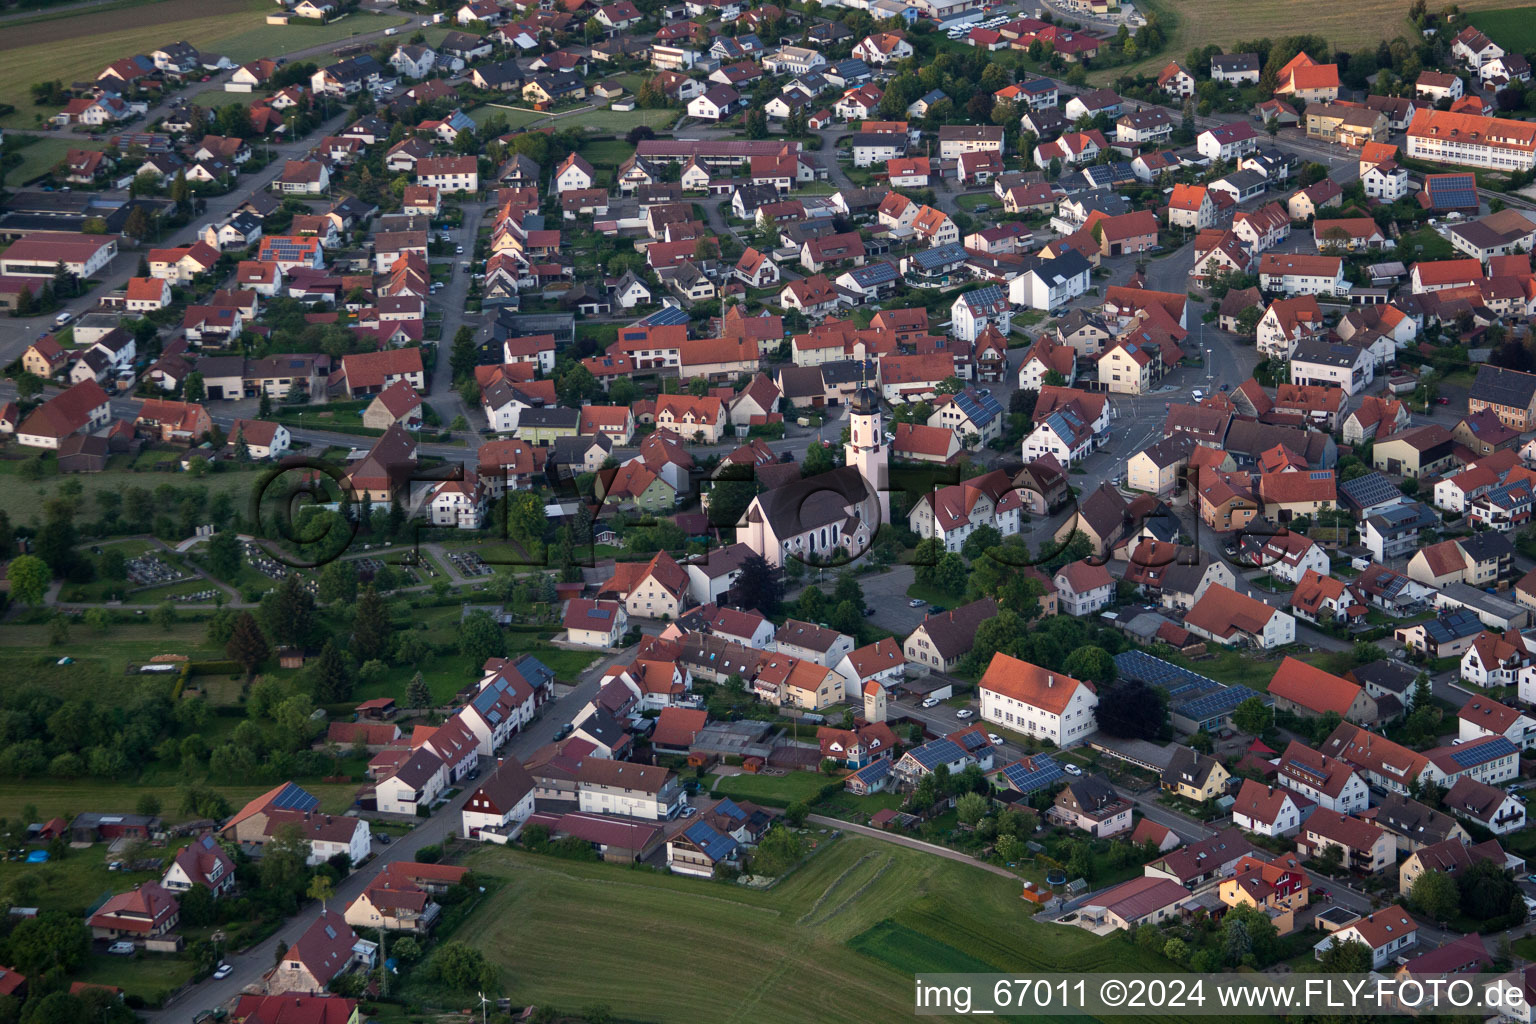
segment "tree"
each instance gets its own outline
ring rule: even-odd
[[[156,606],[150,613],[150,618],[153,623],[159,626],[165,631],[170,631],[177,622],[178,617],[175,605],[169,601],[165,601]]]
[[[983,525],[975,529],[966,537],[961,549],[961,554],[967,559],[973,562],[982,557],[988,550],[1001,546],[1003,538],[997,528],[989,525]]]
[[[835,462],[832,450],[828,447],[821,443],[811,443],[806,452],[801,467],[801,477],[809,477],[824,473],[834,468]]]
[[[253,676],[256,670],[270,655],[270,647],[255,618],[251,613],[242,611],[235,620],[233,629],[225,649],[228,657],[242,666],[245,670],[248,679]]]
[[[1079,840],[1072,842],[1069,856],[1066,861],[1065,869],[1069,876],[1092,881],[1094,873],[1094,864],[1091,849],[1086,841]]]
[[[237,576],[241,568],[243,560],[243,552],[238,538],[234,532],[229,530],[219,530],[209,541],[205,557],[210,570],[218,577],[228,580]]]
[[[975,825],[987,812],[989,804],[988,798],[978,792],[967,792],[958,797],[956,804],[959,821],[968,825]]]
[[[1412,906],[1419,912],[1435,921],[1445,923],[1456,917],[1460,908],[1460,891],[1455,878],[1444,871],[1431,869],[1422,873],[1412,884],[1409,895]]]
[[[89,953],[91,936],[82,919],[61,911],[47,911],[35,917],[22,919],[10,934],[7,944],[10,965],[25,974],[40,975],[55,968],[61,968],[67,973],[77,970],[84,964]]]
[[[407,687],[406,698],[407,706],[413,709],[424,709],[430,707],[432,701],[431,694],[422,673],[416,672]]]
[[[286,646],[302,646],[307,642],[313,628],[315,607],[314,600],[298,575],[290,572],[275,590],[269,592],[261,601],[262,624],[267,635],[280,644]]]
[[[1232,717],[1233,723],[1240,731],[1254,735],[1262,734],[1271,722],[1271,711],[1258,696],[1245,699],[1234,709]]]
[[[495,989],[498,981],[498,973],[482,952],[460,941],[452,941],[444,944],[438,951],[431,964],[438,979],[452,988],[467,991]]]
[[[1105,690],[1095,710],[1098,727],[1109,735],[1124,738],[1154,739],[1161,735],[1166,725],[1167,711],[1160,693],[1139,680],[1122,680]]]
[[[482,609],[473,611],[461,620],[458,631],[458,644],[460,652],[469,658],[472,664],[479,665],[491,657],[504,657],[506,652],[506,639],[499,626],[487,611]]]
[[[1351,939],[1343,942],[1335,940],[1325,952],[1320,962],[1320,970],[1325,973],[1352,974],[1362,974],[1370,971],[1373,966],[1373,955],[1369,946],[1359,940]]]
[[[768,137],[768,124],[765,110],[761,107],[754,107],[745,114],[744,125],[744,133],[746,138],[752,140],[760,140]]]
[[[11,561],[8,567],[6,577],[10,584],[11,599],[30,606],[40,606],[44,601],[52,576],[49,566],[43,559],[34,555],[20,555]]]
[[[1524,907],[1519,888],[1512,874],[1499,863],[1481,858],[1465,869],[1456,879],[1460,895],[1459,905],[1462,911],[1478,922],[1484,922],[1507,915],[1513,906]]]
[[[773,825],[760,841],[750,863],[754,874],[775,877],[782,875],[795,865],[805,853],[804,841],[796,833],[781,825]]]
[[[203,401],[206,391],[203,376],[199,371],[192,371],[187,376],[183,385],[184,398],[188,402],[196,403]]]
[[[934,585],[949,594],[958,597],[963,596],[967,586],[969,575],[963,558],[956,552],[946,552],[939,559],[935,571]]]
[[[1113,683],[1118,675],[1115,663],[1110,654],[1101,647],[1091,645],[1077,648],[1068,655],[1062,665],[1062,671],[1075,678],[1089,681],[1101,686]]]
[[[389,649],[390,625],[387,605],[375,587],[371,585],[362,589],[358,596],[353,617],[353,628],[350,650],[361,661],[382,660]]]
[[[775,614],[783,598],[784,584],[781,575],[761,556],[754,553],[746,557],[742,562],[735,586],[738,600],[742,607],[756,610],[767,617]]]
[[[340,602],[350,604],[356,599],[358,591],[358,577],[355,563],[338,559],[325,565],[320,574],[319,583],[319,596],[322,601],[329,604]]]
[[[351,670],[345,659],[332,640],[327,639],[312,670],[316,681],[315,695],[318,702],[326,704],[338,703],[350,699],[353,685]]]
[[[1236,317],[1238,332],[1246,337],[1251,337],[1255,335],[1257,326],[1265,311],[1261,306],[1252,306],[1242,310]]]

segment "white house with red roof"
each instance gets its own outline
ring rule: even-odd
[[[516,837],[534,810],[535,780],[515,758],[510,757],[499,762],[494,771],[470,796],[461,809],[461,829],[463,837],[502,844]]]
[[[1232,808],[1233,823],[1242,829],[1269,837],[1293,835],[1316,805],[1308,798],[1283,787],[1269,786],[1253,779],[1245,779]]]
[[[111,416],[110,399],[95,380],[85,380],[56,395],[34,410],[15,428],[16,441],[22,446],[57,450],[65,438],[77,433],[94,431],[106,425]]]
[[[1483,696],[1473,696],[1458,712],[1458,739],[1463,743],[1492,736],[1502,736],[1524,751],[1536,747],[1536,719],[1518,710]]]
[[[865,684],[872,681],[887,689],[905,676],[905,659],[900,641],[888,636],[876,642],[853,650],[833,667],[847,682],[847,693],[861,692]]]
[[[1098,698],[1093,685],[998,652],[994,655],[978,686],[980,697],[980,717],[984,720],[1039,739],[1048,739],[1062,747],[1082,742],[1097,729],[1095,714]]]
[[[1104,564],[1079,560],[1067,564],[1058,569],[1053,579],[1056,589],[1061,613],[1076,616],[1091,615],[1109,604],[1114,595],[1115,581]]]
[[[161,885],[173,892],[187,891],[197,884],[206,887],[215,898],[226,895],[233,891],[235,883],[235,866],[233,860],[212,835],[204,835],[178,851],[172,863],[162,876]]]
[[[1378,911],[1324,937],[1314,946],[1315,956],[1319,961],[1335,943],[1356,942],[1364,944],[1371,952],[1371,965],[1373,970],[1379,970],[1394,961],[1400,953],[1417,945],[1417,924],[1404,908],[1394,905]]]

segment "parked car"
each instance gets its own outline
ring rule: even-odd
[[[57,315],[54,320],[56,326],[61,327],[69,323],[72,318],[72,313],[66,311]]]
[[[1005,741],[1002,737],[994,733],[989,733],[988,738],[990,743],[995,746],[999,746],[1004,745]]]
[[[134,943],[126,941],[119,941],[111,944],[108,948],[107,953],[114,955],[132,955],[135,951],[135,947]]]
[[[926,603],[926,601],[922,599],[913,599],[909,601],[909,608],[918,608],[923,607]]]
[[[956,717],[962,719],[967,719],[973,717],[974,711],[969,708],[961,708],[956,711]]]
[[[1064,771],[1070,775],[1077,776],[1081,776],[1083,773],[1081,768],[1074,764],[1067,763],[1062,766]]]
[[[233,967],[227,963],[221,963],[213,973],[213,978],[220,980],[229,976],[233,971]]]
[[[376,833],[379,842],[383,845],[388,845],[392,843],[392,837],[386,833]]]
[[[938,698],[934,697],[927,697],[921,703],[922,708],[931,708],[937,706],[940,702]]]
[[[561,726],[557,732],[555,737],[557,740],[562,739],[571,734],[574,730],[574,724],[568,722]]]

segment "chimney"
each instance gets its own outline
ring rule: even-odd
[[[1048,688],[1053,687],[1054,683],[1054,676],[1049,674],[1048,673],[1047,680],[1047,684]]]

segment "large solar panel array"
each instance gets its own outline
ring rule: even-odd
[[[728,856],[737,846],[735,839],[718,832],[704,821],[697,821],[685,831],[685,835],[692,841],[712,860],[721,860]]]
[[[270,237],[265,240],[264,251],[269,255],[275,255],[279,261],[298,260],[306,260],[315,251],[312,241],[295,239],[287,237]]]
[[[1064,775],[1062,768],[1047,755],[1036,755],[1027,762],[1019,761],[1004,767],[1002,773],[1011,786],[1021,793],[1028,794],[1048,786]]]
[[[1251,697],[1258,697],[1267,704],[1273,704],[1272,698],[1243,686],[1229,686],[1190,670],[1155,657],[1141,650],[1129,650],[1114,657],[1119,676],[1138,680],[1164,690],[1170,698],[1171,710],[1183,718],[1202,723],[1222,715]]]
[[[1516,754],[1519,750],[1507,738],[1500,736],[1483,743],[1451,748],[1449,757],[1460,767],[1467,768],[1498,758]]]
[[[319,800],[295,784],[290,783],[285,785],[271,801],[269,805],[272,809],[306,811],[312,810],[319,806]]]
[[[948,738],[931,741],[913,749],[909,753],[925,768],[931,770],[941,764],[947,764],[959,761],[965,756],[964,751],[954,742]]]
[[[1402,494],[1401,490],[1382,473],[1373,471],[1353,480],[1341,482],[1338,486],[1340,492],[1362,508],[1366,508],[1400,498]]]
[[[1476,182],[1474,174],[1454,173],[1456,174],[1432,175],[1427,177],[1426,186],[1429,192],[1432,206],[1445,209],[1460,208],[1475,208],[1480,204],[1476,192]]]
[[[667,306],[662,309],[650,314],[638,321],[633,326],[661,326],[687,324],[691,321],[689,315],[679,307]]]

